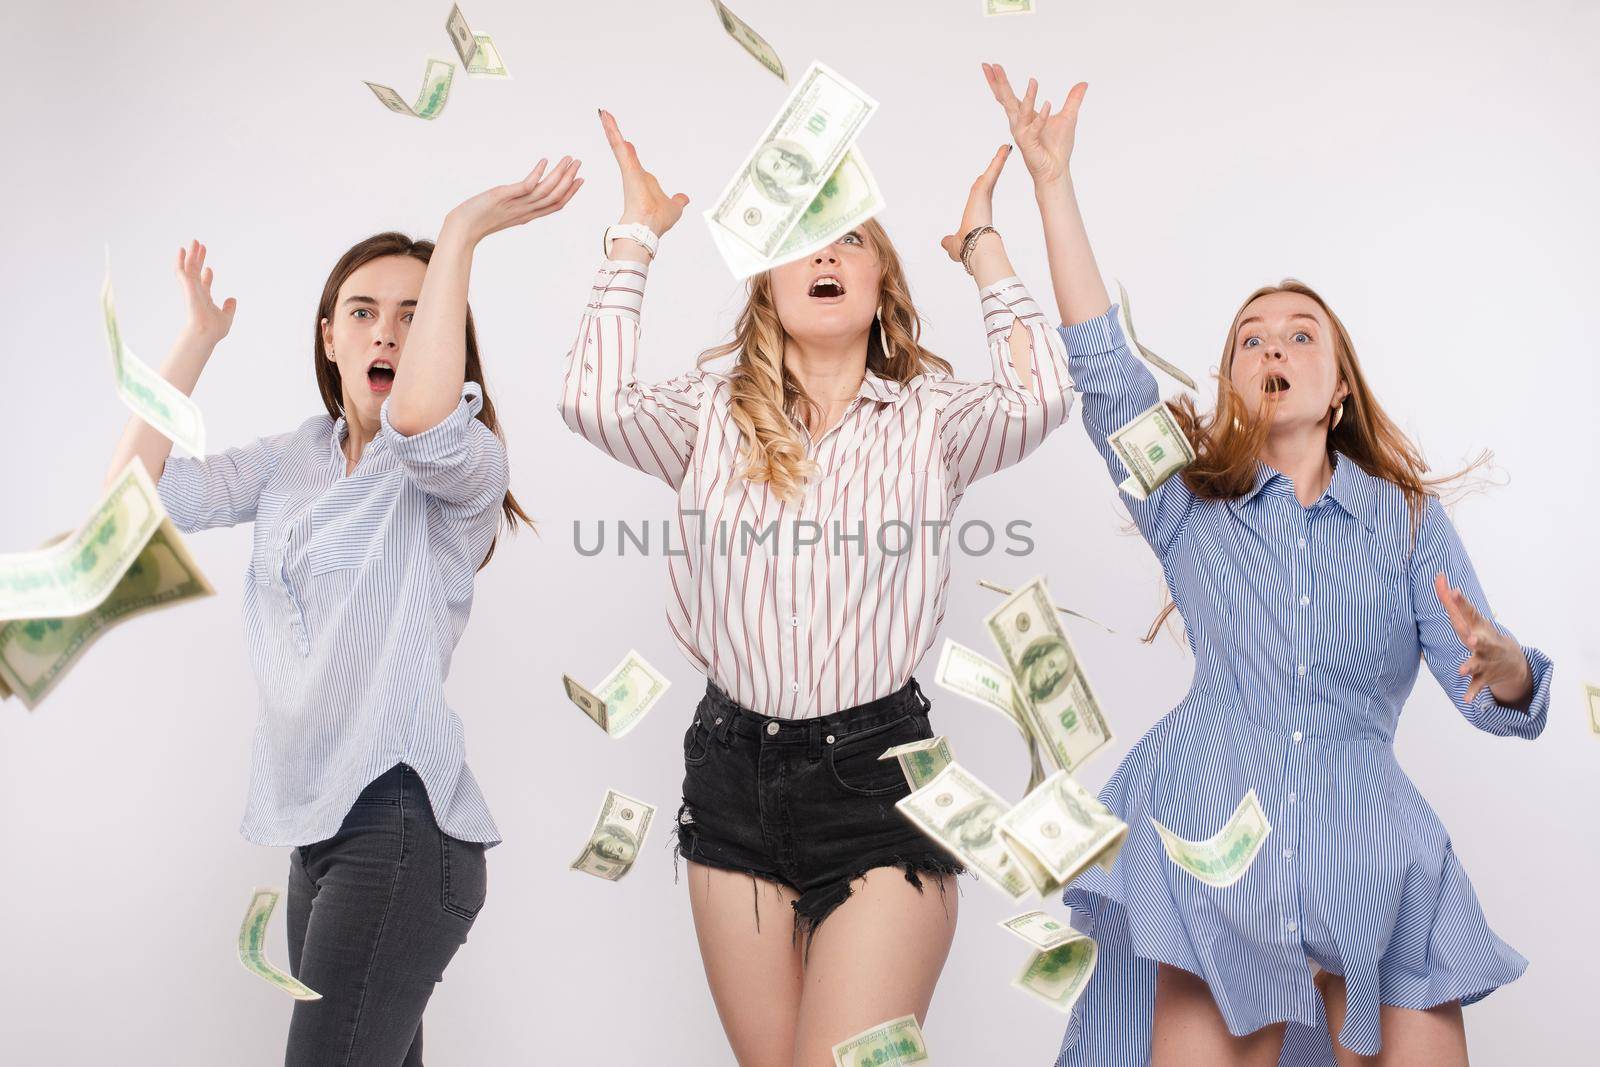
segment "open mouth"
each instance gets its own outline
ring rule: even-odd
[[[843,299],[846,291],[842,283],[835,274],[823,274],[814,279],[807,293],[811,298],[826,302],[835,302]]]
[[[368,369],[367,376],[370,388],[375,392],[381,393],[389,391],[392,387],[395,377],[395,368],[391,362],[381,359],[373,362]]]
[[[1268,374],[1263,381],[1263,390],[1270,395],[1277,395],[1288,391],[1291,387],[1290,383],[1287,378],[1279,374]]]

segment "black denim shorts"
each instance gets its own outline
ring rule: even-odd
[[[914,678],[893,694],[829,715],[810,719],[777,719],[742,708],[710,681],[683,740],[686,772],[676,829],[676,853],[698,864],[751,874],[795,890],[795,934],[808,934],[852,894],[852,881],[875,867],[897,867],[920,892],[919,873],[956,874],[964,868],[903,816],[894,803],[911,792],[897,761],[877,759],[887,748],[933,736],[927,712],[930,705]]]

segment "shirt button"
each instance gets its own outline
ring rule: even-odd
[[[1283,858],[1287,860],[1292,859],[1294,854],[1292,849],[1285,848],[1282,852]]]
[[[1298,540],[1297,545],[1298,548],[1303,549],[1305,548],[1307,543],[1305,538],[1302,537]]]
[[[765,731],[770,735],[776,735],[778,732],[780,727],[778,723],[774,721],[769,723]]]
[[[1300,602],[1301,606],[1308,606],[1310,602],[1310,598],[1306,595],[1302,595],[1300,598]]]
[[[1287,794],[1286,799],[1289,804],[1294,804],[1297,800],[1297,794],[1292,791]]]
[[[791,625],[798,626],[799,622],[798,616],[791,616]]]
[[[791,683],[791,692],[798,692],[800,687],[797,682]]]
[[[1304,677],[1308,671],[1304,663],[1297,665],[1297,673],[1300,677]]]
[[[1294,742],[1298,744],[1303,741],[1303,735],[1301,731],[1296,730],[1292,735]],[[1293,802],[1293,794],[1291,794],[1291,802]]]
[[[1298,924],[1294,921],[1289,921],[1286,927],[1288,933],[1293,934],[1298,931]]]

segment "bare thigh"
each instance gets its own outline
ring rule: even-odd
[[[804,967],[804,988],[792,1055],[792,1067],[833,1067],[832,1046],[879,1023],[908,1014],[923,1022],[955,933],[958,900],[956,879],[949,875],[919,874],[922,890],[911,885],[898,867],[877,867],[853,883],[853,894],[818,926]]]
[[[1282,1048],[1286,1023],[1276,1023],[1239,1038],[1232,1035],[1204,980],[1187,971],[1161,964],[1159,968],[1154,1010],[1151,1067],[1276,1067]]]
[[[1382,1048],[1376,1056],[1360,1056],[1339,1046],[1337,1036],[1345,1021],[1347,1006],[1346,985],[1342,977],[1326,973],[1319,978],[1338,1067],[1468,1067],[1468,1055],[1460,1004],[1456,1000],[1424,1011],[1384,1005],[1380,1008]]]
[[[793,890],[747,874],[712,868],[691,861],[687,863],[691,908],[705,972],[723,1028],[740,1067],[791,1067],[803,979],[800,948],[794,937]]]

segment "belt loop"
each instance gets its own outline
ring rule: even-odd
[[[915,678],[910,678],[909,683],[918,701],[922,712],[925,713],[931,708],[931,702],[922,691],[920,685]]]
[[[812,718],[808,725],[808,736],[807,753],[810,761],[815,762],[821,760],[822,748],[822,731],[820,721]]]

